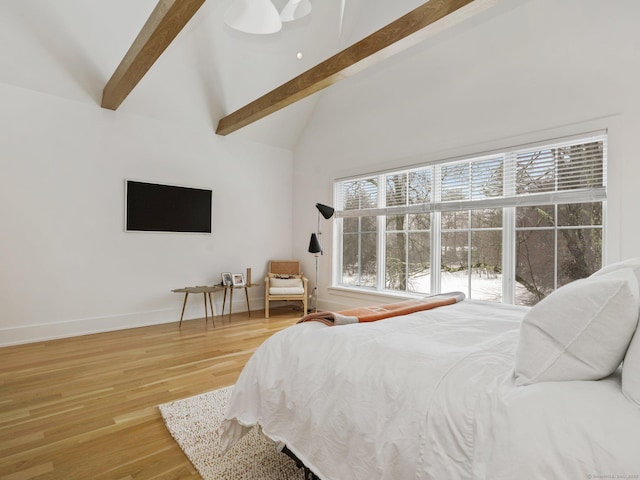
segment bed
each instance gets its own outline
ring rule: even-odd
[[[259,425],[266,436],[283,444],[322,480],[369,479],[525,479],[640,478],[640,340],[634,336],[640,309],[640,262],[600,271],[592,278],[578,281],[560,289],[533,308],[467,301],[374,322],[332,326],[313,321],[296,324],[272,336],[256,351],[240,375],[226,413],[222,440],[231,446],[253,425]],[[546,323],[555,315],[564,319],[559,333]]]

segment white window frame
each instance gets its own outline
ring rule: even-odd
[[[560,203],[602,202],[602,245],[604,257],[606,237],[607,131],[598,131],[564,138],[521,145],[484,153],[385,171],[345,178],[336,179],[334,183],[334,202],[337,206],[333,242],[333,272],[332,287],[369,293],[388,294],[396,296],[420,296],[421,294],[385,289],[386,215],[406,212],[397,207],[385,207],[386,175],[397,174],[425,167],[433,167],[432,200],[429,209],[431,214],[430,231],[431,294],[440,293],[441,277],[441,211],[447,211],[483,208],[502,208],[502,303],[515,304],[516,238],[519,230],[516,226],[516,206],[554,205],[556,213]],[[519,152],[589,143],[596,141],[603,142],[603,162],[602,187],[590,190],[570,191],[555,191],[526,195],[517,195],[515,181],[516,159]],[[366,215],[377,214],[376,287],[365,287],[342,284],[343,251],[342,247],[343,229],[343,218],[350,216],[362,216],[361,210],[342,211],[341,185],[345,182],[374,177],[378,178],[377,208],[364,211]],[[480,161],[502,156],[504,164],[503,197],[477,202],[472,200],[455,202],[451,206],[443,202],[440,182],[434,180],[440,178],[442,166]],[[558,246],[556,240],[554,256],[557,260]],[[553,229],[557,233],[561,226],[555,225]],[[557,271],[554,276],[557,280]]]

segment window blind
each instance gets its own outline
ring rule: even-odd
[[[596,135],[556,142],[518,147],[486,156],[420,166],[409,169],[338,181],[337,217],[413,214],[435,211],[450,211],[476,209],[601,201],[606,199],[606,135]]]

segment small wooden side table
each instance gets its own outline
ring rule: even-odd
[[[247,311],[250,318],[250,307],[248,293],[247,289],[259,285],[255,283],[240,285],[235,286],[229,285],[220,285],[217,287],[224,289],[223,305],[222,310],[222,316],[224,316],[225,304],[226,302],[227,290],[230,290],[229,319],[231,319],[232,310],[233,290],[238,289],[244,288],[247,305]]]
[[[214,319],[215,313],[211,297],[211,293],[223,288],[219,285],[215,285],[211,286],[204,286],[186,287],[172,290],[172,292],[179,293],[185,293],[183,305],[180,320],[179,329],[181,326],[188,297],[190,293],[202,293],[204,298],[205,316],[205,325],[208,321],[207,300],[207,294],[209,298],[209,304],[211,308],[211,313],[212,323],[215,329],[215,323]],[[226,294],[226,288],[225,290],[225,296]]]

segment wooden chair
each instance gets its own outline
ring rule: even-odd
[[[265,317],[269,319],[269,303],[272,301],[301,301],[303,306],[303,315],[307,314],[308,288],[308,279],[303,276],[300,270],[300,262],[296,260],[273,260],[269,262],[268,274],[265,280]]]

